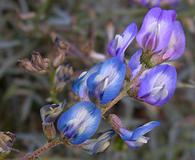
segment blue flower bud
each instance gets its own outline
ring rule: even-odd
[[[58,131],[68,139],[70,143],[75,144],[80,144],[82,143],[93,136],[98,128],[101,118],[101,110],[99,109],[91,102],[83,101],[85,102],[80,102],[76,104],[69,109],[60,116],[57,123],[57,127]]]
[[[123,86],[126,72],[126,68],[125,64],[121,60],[116,57],[113,57],[104,62],[98,72],[95,73],[90,76],[87,81],[87,84],[89,92],[89,96],[98,98],[99,99],[101,104],[105,104],[111,101],[117,97],[121,90]]]
[[[104,62],[97,65],[91,68],[88,72],[82,73],[78,79],[74,81],[73,87],[73,91],[81,98],[85,100],[94,99],[94,98],[99,100],[101,104],[105,104],[111,101],[118,96],[123,86],[126,72],[126,67],[123,61],[117,57],[116,56],[109,59]]]

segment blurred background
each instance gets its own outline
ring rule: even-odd
[[[16,157],[32,151],[41,146],[46,142],[42,132],[41,119],[39,111],[42,106],[55,101],[52,97],[51,92],[52,84],[50,76],[46,74],[40,74],[28,72],[21,68],[18,64],[18,60],[24,58],[31,58],[32,51],[39,51],[43,57],[50,57],[58,50],[52,40],[51,33],[55,33],[64,40],[68,42],[73,46],[74,50],[69,53],[65,61],[72,66],[76,76],[94,64],[104,59],[107,55],[106,50],[108,41],[112,38],[115,33],[121,33],[128,24],[135,21],[140,28],[144,15],[149,10],[148,6],[141,5],[138,1],[128,0],[54,0],[0,0],[0,131],[10,131],[16,134],[15,148],[22,152],[12,152],[8,159],[18,159]],[[178,82],[177,89],[174,96],[170,102],[162,108],[155,108],[139,102],[127,97],[117,104],[110,112],[115,113],[120,116],[126,126],[131,129],[151,120],[160,120],[162,125],[150,133],[151,139],[149,143],[137,150],[129,149],[116,135],[112,140],[111,147],[104,153],[95,156],[91,156],[81,150],[69,147],[58,146],[43,155],[40,159],[51,160],[84,160],[88,159],[119,160],[195,160],[195,52],[195,0],[182,0],[176,4],[162,4],[162,8],[170,9],[171,8],[176,10],[178,15],[177,17],[183,24],[186,35],[186,51],[184,56],[176,61],[171,63],[176,66],[178,73]],[[70,86],[71,82],[67,82],[64,89],[57,97],[59,101],[66,100],[71,103]],[[136,42],[127,49],[127,57],[132,55],[136,49]],[[107,122],[103,121],[99,130],[100,132],[110,128]]]

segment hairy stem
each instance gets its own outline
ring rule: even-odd
[[[41,147],[36,150],[33,152],[24,156],[24,157],[20,159],[22,160],[33,160],[37,158],[42,154],[48,150],[58,145],[63,144],[64,144],[63,140],[59,138],[57,139],[55,139],[49,142],[48,142]]]
[[[126,90],[123,90],[115,99],[108,104],[107,103],[107,107],[103,110],[102,115],[103,115],[109,110],[117,103],[125,96],[126,96],[127,93]]]

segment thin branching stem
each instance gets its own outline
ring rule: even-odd
[[[63,140],[59,138],[57,139],[55,139],[49,142],[48,142],[41,147],[31,153],[26,155],[22,158],[20,159],[23,160],[33,160],[37,158],[42,154],[52,148],[58,145],[63,144],[64,144]]]

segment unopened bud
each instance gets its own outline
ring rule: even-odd
[[[114,114],[110,114],[109,117],[111,124],[113,128],[116,132],[119,132],[120,128],[123,128],[122,122],[118,116]]]
[[[43,121],[42,126],[45,137],[49,140],[51,140],[55,138],[56,136],[56,130],[53,122],[49,123],[44,123]]]
[[[66,64],[58,66],[58,68],[56,70],[54,82],[55,86],[55,89],[59,92],[63,90],[65,85],[66,85],[67,81],[69,81],[71,78],[73,74],[73,69],[69,64]]]
[[[62,112],[66,103],[66,102],[61,103],[63,104],[51,104],[43,106],[40,110],[40,112],[43,124],[44,123],[50,123],[55,121],[56,119]]]
[[[51,36],[53,41],[57,48],[57,53],[54,58],[53,62],[53,66],[56,67],[57,67],[61,64],[64,63],[66,56],[67,53],[69,49],[70,45],[68,42],[64,41],[60,38],[54,33],[52,33]]]
[[[9,132],[0,132],[0,159],[3,159],[11,152],[13,144],[14,144],[15,139],[15,135],[13,133]]]
[[[46,73],[49,67],[50,60],[47,58],[43,58],[39,52],[34,52],[32,55],[32,56],[31,60],[26,59],[22,59],[18,61],[20,66],[26,70],[32,72],[42,73]]]

